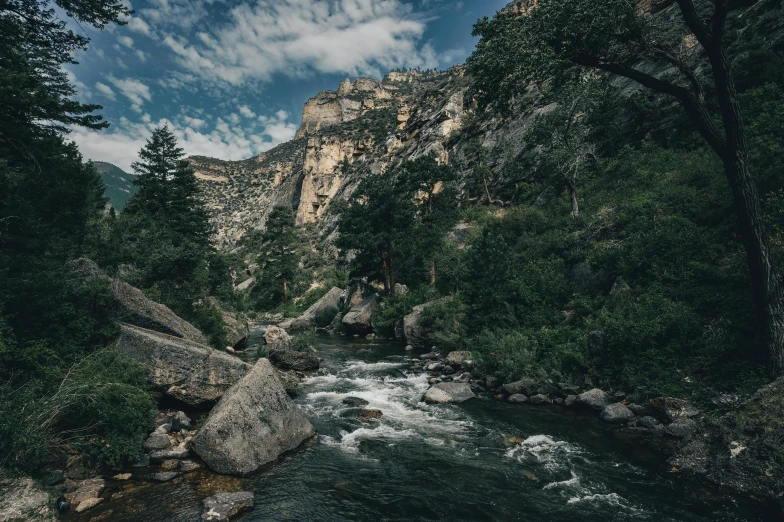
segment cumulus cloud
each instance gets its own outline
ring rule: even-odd
[[[246,105],[243,105],[239,107],[239,111],[241,115],[247,118],[255,118],[256,114]]]
[[[102,94],[103,96],[112,101],[116,100],[116,96],[113,90],[107,85],[98,81],[95,85],[96,90]]]
[[[133,16],[128,23],[128,28],[134,31],[147,36],[152,36],[151,29],[148,23],[144,19],[137,16]]]
[[[208,123],[203,119],[181,114],[172,121],[164,118],[154,122],[147,112],[142,115],[140,121],[133,122],[122,116],[108,131],[93,131],[81,128],[74,128],[69,136],[78,146],[85,158],[113,163],[127,172],[131,172],[131,163],[138,160],[138,151],[144,146],[147,139],[155,128],[168,124],[187,155],[201,155],[227,160],[235,160],[246,159],[292,139],[297,129],[296,125],[278,117],[282,111],[272,116],[262,128],[257,130],[242,128],[218,117],[211,131],[207,129]]]
[[[135,53],[141,62],[146,62],[147,60],[148,55],[144,52],[140,50],[136,50]]]
[[[161,26],[176,26],[188,30],[208,15],[207,7],[214,2],[210,0],[194,2],[191,0],[150,0],[147,7],[139,11],[152,23]]]
[[[133,49],[134,43],[133,39],[127,36],[119,36],[118,38],[118,42],[124,46],[130,49]]]
[[[145,101],[151,101],[152,97],[149,87],[140,81],[135,79],[129,78],[121,79],[109,74],[107,78],[109,82],[113,85],[136,106],[139,107],[144,104]]]
[[[255,80],[268,81],[276,73],[297,77],[314,72],[379,75],[384,71],[398,67],[437,67],[440,59],[430,45],[421,43],[427,22],[415,15],[410,5],[397,0],[257,0],[254,4],[243,3],[235,6],[227,13],[227,21],[210,32],[197,32],[195,41],[169,35],[163,41],[177,56],[181,66],[193,73],[210,80],[236,85]],[[174,0],[156,0],[173,9]]]

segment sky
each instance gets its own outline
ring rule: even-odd
[[[129,0],[129,6],[136,11],[125,26],[114,26],[102,31],[73,26],[91,38],[89,49],[77,55],[78,64],[67,67],[80,101],[104,106],[101,113],[112,125],[102,132],[75,128],[70,135],[87,159],[110,162],[129,173],[139,151],[154,128],[168,123],[187,155],[202,155],[227,160],[247,159],[293,138],[299,126],[303,104],[322,90],[335,90],[345,77],[369,76],[380,79],[391,69],[402,67],[444,69],[465,61],[477,41],[471,35],[472,25],[482,16],[491,16],[510,0]]]

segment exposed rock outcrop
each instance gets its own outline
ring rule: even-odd
[[[130,325],[121,324],[121,333],[115,344],[125,355],[141,364],[154,388],[188,404],[195,405],[218,400],[231,386],[240,381],[252,367],[235,357],[212,349],[208,346],[191,341]]]
[[[784,461],[784,377],[762,388],[740,406],[717,418],[706,418],[698,425],[692,420],[682,416],[666,427],[670,435],[674,426],[688,440],[669,463],[678,470],[703,477],[718,485],[743,493],[773,500],[778,503],[784,514],[784,473],[781,466]]]
[[[12,478],[6,478],[0,477],[0,522],[28,521],[33,522],[55,522],[57,518],[53,509],[54,503],[49,494],[38,488],[32,479],[26,477]]]
[[[121,312],[121,320],[129,324],[193,341],[203,344],[208,344],[206,337],[192,325],[178,316],[167,307],[149,299],[139,290],[121,281],[108,277],[92,260],[81,258],[69,263],[72,271],[82,277],[85,282],[94,281],[100,281],[108,283],[108,287],[115,304]]]
[[[272,366],[267,359],[260,359],[249,373],[226,393],[211,412],[207,421],[194,438],[190,446],[214,472],[229,474],[249,474],[265,464],[276,460],[281,454],[294,449],[314,434],[315,430],[299,408],[286,393],[275,374]]]

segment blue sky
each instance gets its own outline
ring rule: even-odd
[[[152,129],[167,122],[174,130],[186,153],[235,160],[251,157],[292,138],[299,125],[304,102],[322,90],[335,89],[343,78],[361,76],[380,78],[391,69],[404,66],[443,69],[464,61],[476,44],[470,33],[473,23],[482,16],[491,16],[510,0],[131,0],[135,12],[128,25],[101,31],[86,30],[92,41],[88,50],[77,57],[79,64],[68,67],[81,101],[104,105],[102,113],[112,125],[108,130],[98,132],[75,129],[71,136],[87,159],[111,162],[127,171]]]

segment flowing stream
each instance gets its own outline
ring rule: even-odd
[[[328,375],[308,378],[298,388],[295,399],[320,434],[303,447],[249,478],[221,477],[205,471],[189,474],[174,482],[150,485],[135,479],[123,485],[110,483],[105,496],[120,492],[116,499],[71,520],[88,520],[104,512],[107,520],[142,522],[198,520],[201,500],[219,489],[255,491],[256,508],[237,518],[243,521],[520,521],[706,521],[766,521],[753,505],[736,501],[666,470],[663,457],[647,449],[638,439],[624,439],[594,417],[565,412],[558,408],[540,409],[479,398],[460,405],[426,405],[419,400],[427,387],[427,376],[407,373],[409,356],[400,345],[382,341],[355,341],[325,334],[319,338],[318,348]],[[384,417],[371,422],[340,417],[347,407],[341,400],[350,396],[368,400],[368,407],[381,410]],[[135,471],[139,478],[150,471]]]

